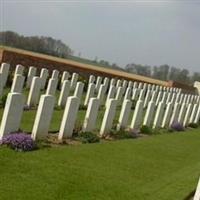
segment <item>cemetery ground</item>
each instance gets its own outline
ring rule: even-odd
[[[54,200],[75,199],[79,200],[98,199],[104,200],[115,199],[120,199],[153,200],[157,199],[162,200],[184,200],[195,188],[199,177],[200,161],[200,129],[194,129],[188,128],[186,131],[169,133],[165,131],[160,134],[155,134],[148,137],[143,137],[136,139],[126,139],[113,141],[103,140],[99,143],[94,144],[74,145],[58,145],[42,147],[38,150],[24,153],[19,153],[4,147],[0,148],[0,168],[1,172],[0,191],[0,199],[14,199],[18,200],[29,199],[50,199]],[[26,132],[31,132],[36,113],[36,109],[24,111],[21,124],[20,129]],[[55,108],[51,122],[50,131],[54,134],[58,132],[63,113],[63,109]],[[83,106],[79,111],[75,129],[79,130],[85,115],[86,110]],[[96,128],[98,133],[103,117],[104,111],[102,107],[97,118]],[[120,108],[116,111],[115,123],[119,116]],[[3,107],[0,110],[0,120],[3,113]],[[3,93],[8,93],[9,89],[5,89]],[[23,93],[27,95],[27,90]]]
[[[13,199],[17,200],[30,199],[46,199],[50,200],[73,199],[81,200],[96,199],[106,200],[113,199],[120,199],[153,200],[157,199],[162,200],[182,200],[195,189],[199,177],[200,161],[200,129],[194,129],[184,132],[154,135],[137,139],[128,139],[91,144],[77,145],[66,145],[49,148],[43,148],[32,152],[20,153],[7,148],[0,148],[0,168],[1,172],[0,191],[0,199],[8,200]]]

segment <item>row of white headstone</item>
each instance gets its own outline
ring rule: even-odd
[[[104,102],[106,107],[100,131],[100,135],[103,135],[109,132],[113,125],[116,109],[120,102],[123,102],[117,128],[126,128],[137,129],[142,125],[152,126],[154,128],[162,128],[170,126],[174,122],[179,122],[186,126],[190,123],[198,123],[200,115],[199,96],[197,95],[193,95],[181,94],[181,90],[176,88],[168,89],[164,87],[150,86],[149,85],[135,82],[132,85],[131,82],[118,80],[115,85],[115,79],[112,78],[109,85],[109,78],[105,77],[102,84],[102,77],[98,77],[95,83],[95,78],[92,74],[89,79],[88,87],[84,103],[87,107],[85,118],[83,125],[83,131],[94,131],[100,105]],[[78,82],[78,74],[74,73],[72,76],[71,81],[68,80],[70,76],[68,72],[64,72],[62,76],[61,83],[62,86],[58,102],[64,108],[64,112],[59,131],[59,139],[71,137],[73,132],[81,99],[83,93],[84,83]],[[17,65],[15,72],[11,91],[8,95],[0,129],[0,139],[4,135],[10,132],[16,131],[19,129],[25,101],[24,97],[22,93],[23,85],[25,79],[23,75],[24,66]],[[55,94],[57,87],[59,74],[58,70],[54,70],[49,80],[45,94],[41,95],[32,132],[32,137],[35,139],[42,139],[47,136],[55,104]],[[39,77],[36,77],[36,68],[30,67],[26,84],[30,86],[30,89],[27,103],[30,102],[30,96],[37,96],[38,100],[40,95],[40,90],[45,87],[48,74],[48,70],[42,69]],[[130,113],[131,115],[132,100],[137,101],[135,109],[132,116],[131,125],[128,124]],[[73,96],[68,96],[70,90],[75,89]],[[121,100],[124,95],[124,101]],[[97,92],[97,96],[93,95]]]

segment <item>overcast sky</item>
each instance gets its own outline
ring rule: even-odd
[[[156,65],[167,64],[200,72],[200,0],[167,0],[153,1],[149,0],[127,1],[87,1],[85,0],[79,1],[23,0],[0,0],[0,31],[11,30],[27,36],[33,35],[46,36],[50,36],[57,39],[60,39],[72,48],[77,56],[80,51],[82,57],[94,59],[96,56],[100,59],[104,59],[118,64],[123,67],[127,64],[132,62],[140,64]]]

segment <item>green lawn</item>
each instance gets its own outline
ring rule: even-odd
[[[130,200],[183,200],[196,186],[200,173],[200,128],[186,132],[156,135],[139,139],[120,140],[113,142],[105,142],[101,144],[87,144],[75,146],[63,146],[48,148],[44,148],[36,151],[24,153],[18,153],[12,150],[5,148],[0,148],[0,172],[1,176],[0,187],[0,199],[5,200],[15,199],[16,200],[52,200],[77,200]]]

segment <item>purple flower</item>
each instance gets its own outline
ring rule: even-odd
[[[182,124],[178,122],[173,122],[171,126],[171,129],[177,131],[184,131],[184,128]]]
[[[17,151],[30,151],[36,149],[36,144],[33,140],[30,135],[23,133],[10,133],[12,134],[5,135],[0,142],[0,145],[5,145]]]

